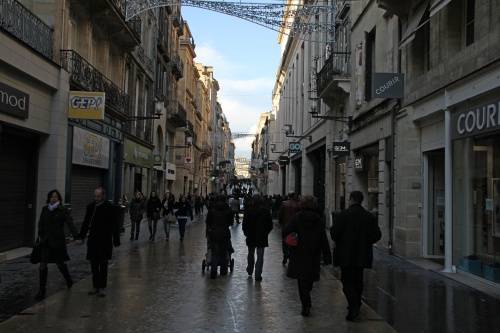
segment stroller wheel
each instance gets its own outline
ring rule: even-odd
[[[234,266],[234,259],[232,258],[230,262],[230,272],[233,272]]]
[[[202,273],[204,273],[206,265],[206,261],[204,259],[202,262]]]

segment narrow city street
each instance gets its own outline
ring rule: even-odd
[[[71,259],[69,266],[76,283],[70,291],[66,289],[62,277],[54,265],[50,265],[48,294],[46,300],[37,303],[32,299],[37,290],[38,277],[36,265],[30,265],[26,256],[0,264],[1,319],[0,332],[87,332],[91,331],[112,332],[388,332],[462,332],[467,333],[500,332],[500,299],[484,293],[430,269],[425,269],[415,264],[375,249],[374,269],[365,271],[365,284],[364,305],[361,310],[361,321],[357,323],[345,322],[346,304],[339,279],[339,270],[329,266],[323,268],[320,282],[315,283],[312,293],[313,305],[311,317],[302,317],[296,281],[286,278],[286,266],[281,265],[280,231],[277,225],[270,235],[270,247],[266,248],[263,281],[259,282],[247,276],[245,239],[239,223],[231,227],[234,252],[234,272],[211,281],[208,271],[202,269],[207,247],[203,214],[188,224],[185,240],[180,243],[177,226],[172,225],[170,241],[166,242],[163,236],[163,227],[159,224],[155,243],[149,243],[147,225],[143,222],[140,241],[129,241],[128,229],[121,238],[123,245],[115,249],[115,257],[110,267],[107,297],[88,296],[86,292],[91,289],[90,267],[85,258],[85,246],[68,245]]]

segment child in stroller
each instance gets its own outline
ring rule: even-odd
[[[210,241],[208,235],[208,230],[207,232],[207,250],[205,255],[205,259],[203,259],[202,264],[202,273],[204,273],[206,268],[207,272],[208,271],[210,270],[212,257],[212,253]],[[229,238],[229,242],[227,254],[227,261],[229,269],[229,270],[232,274],[234,267],[234,257],[233,259],[231,254],[235,252],[230,239]],[[218,260],[219,264],[218,266],[220,267],[220,259],[219,262]]]

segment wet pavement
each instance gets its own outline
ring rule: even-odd
[[[129,241],[128,227],[121,239],[122,247],[115,248],[114,259],[110,265],[107,297],[88,296],[87,292],[91,289],[90,267],[85,258],[86,246],[67,245],[71,260],[68,266],[76,283],[71,290],[67,290],[62,276],[54,265],[49,265],[48,297],[37,304],[33,299],[38,287],[37,266],[29,264],[27,257],[7,261],[0,264],[0,332],[86,332],[90,331],[113,332],[375,332],[500,332],[500,299],[456,281],[430,268],[425,269],[409,261],[375,250],[374,270],[365,270],[365,290],[360,323],[345,322],[346,304],[339,279],[339,271],[330,266],[323,268],[320,282],[314,284],[312,295],[313,307],[310,317],[302,317],[296,281],[286,277],[286,266],[281,265],[280,229],[276,226],[270,236],[270,247],[266,249],[262,282],[258,282],[247,276],[245,239],[240,224],[232,226],[234,272],[211,281],[209,272],[202,270],[202,262],[207,251],[204,218],[195,218],[194,222],[188,224],[184,241],[180,243],[177,226],[172,226],[169,243],[164,241],[162,224],[158,225],[157,241],[149,243],[146,223],[141,225],[140,241]]]

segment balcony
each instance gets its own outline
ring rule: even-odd
[[[187,113],[183,106],[177,101],[170,101],[168,111],[167,118],[167,122],[171,123],[172,124],[176,127],[185,127],[187,123]]]
[[[126,50],[132,50],[136,46],[141,44],[141,20],[139,16],[135,16],[125,23],[126,0],[88,0],[86,1],[71,1],[71,6],[76,11],[89,12],[91,15],[91,20],[96,27],[100,27],[114,42],[122,46]]]
[[[320,98],[328,105],[332,107],[335,102],[344,98],[344,95],[350,93],[350,79],[351,75],[350,60],[350,53],[346,52],[333,52],[326,61],[322,69],[317,73],[317,92],[318,98]]]
[[[176,54],[171,57],[172,61],[170,63],[172,73],[176,79],[177,80],[178,80],[183,77],[183,63],[179,55],[177,54]]]
[[[77,53],[71,50],[61,50],[61,66],[70,73],[70,84],[83,91],[102,92],[106,92],[106,109],[110,108],[124,117],[126,117],[129,109],[130,101],[129,96],[110,80],[91,65]]]
[[[153,60],[146,54],[144,48],[140,45],[136,47],[135,52],[133,52],[134,55],[136,59],[141,64],[143,69],[147,70],[151,73],[153,73]]]
[[[6,31],[23,42],[48,59],[52,61],[53,56],[52,41],[52,29],[43,23],[38,17],[33,14],[20,3],[14,0],[4,0],[0,2],[0,28]]]

